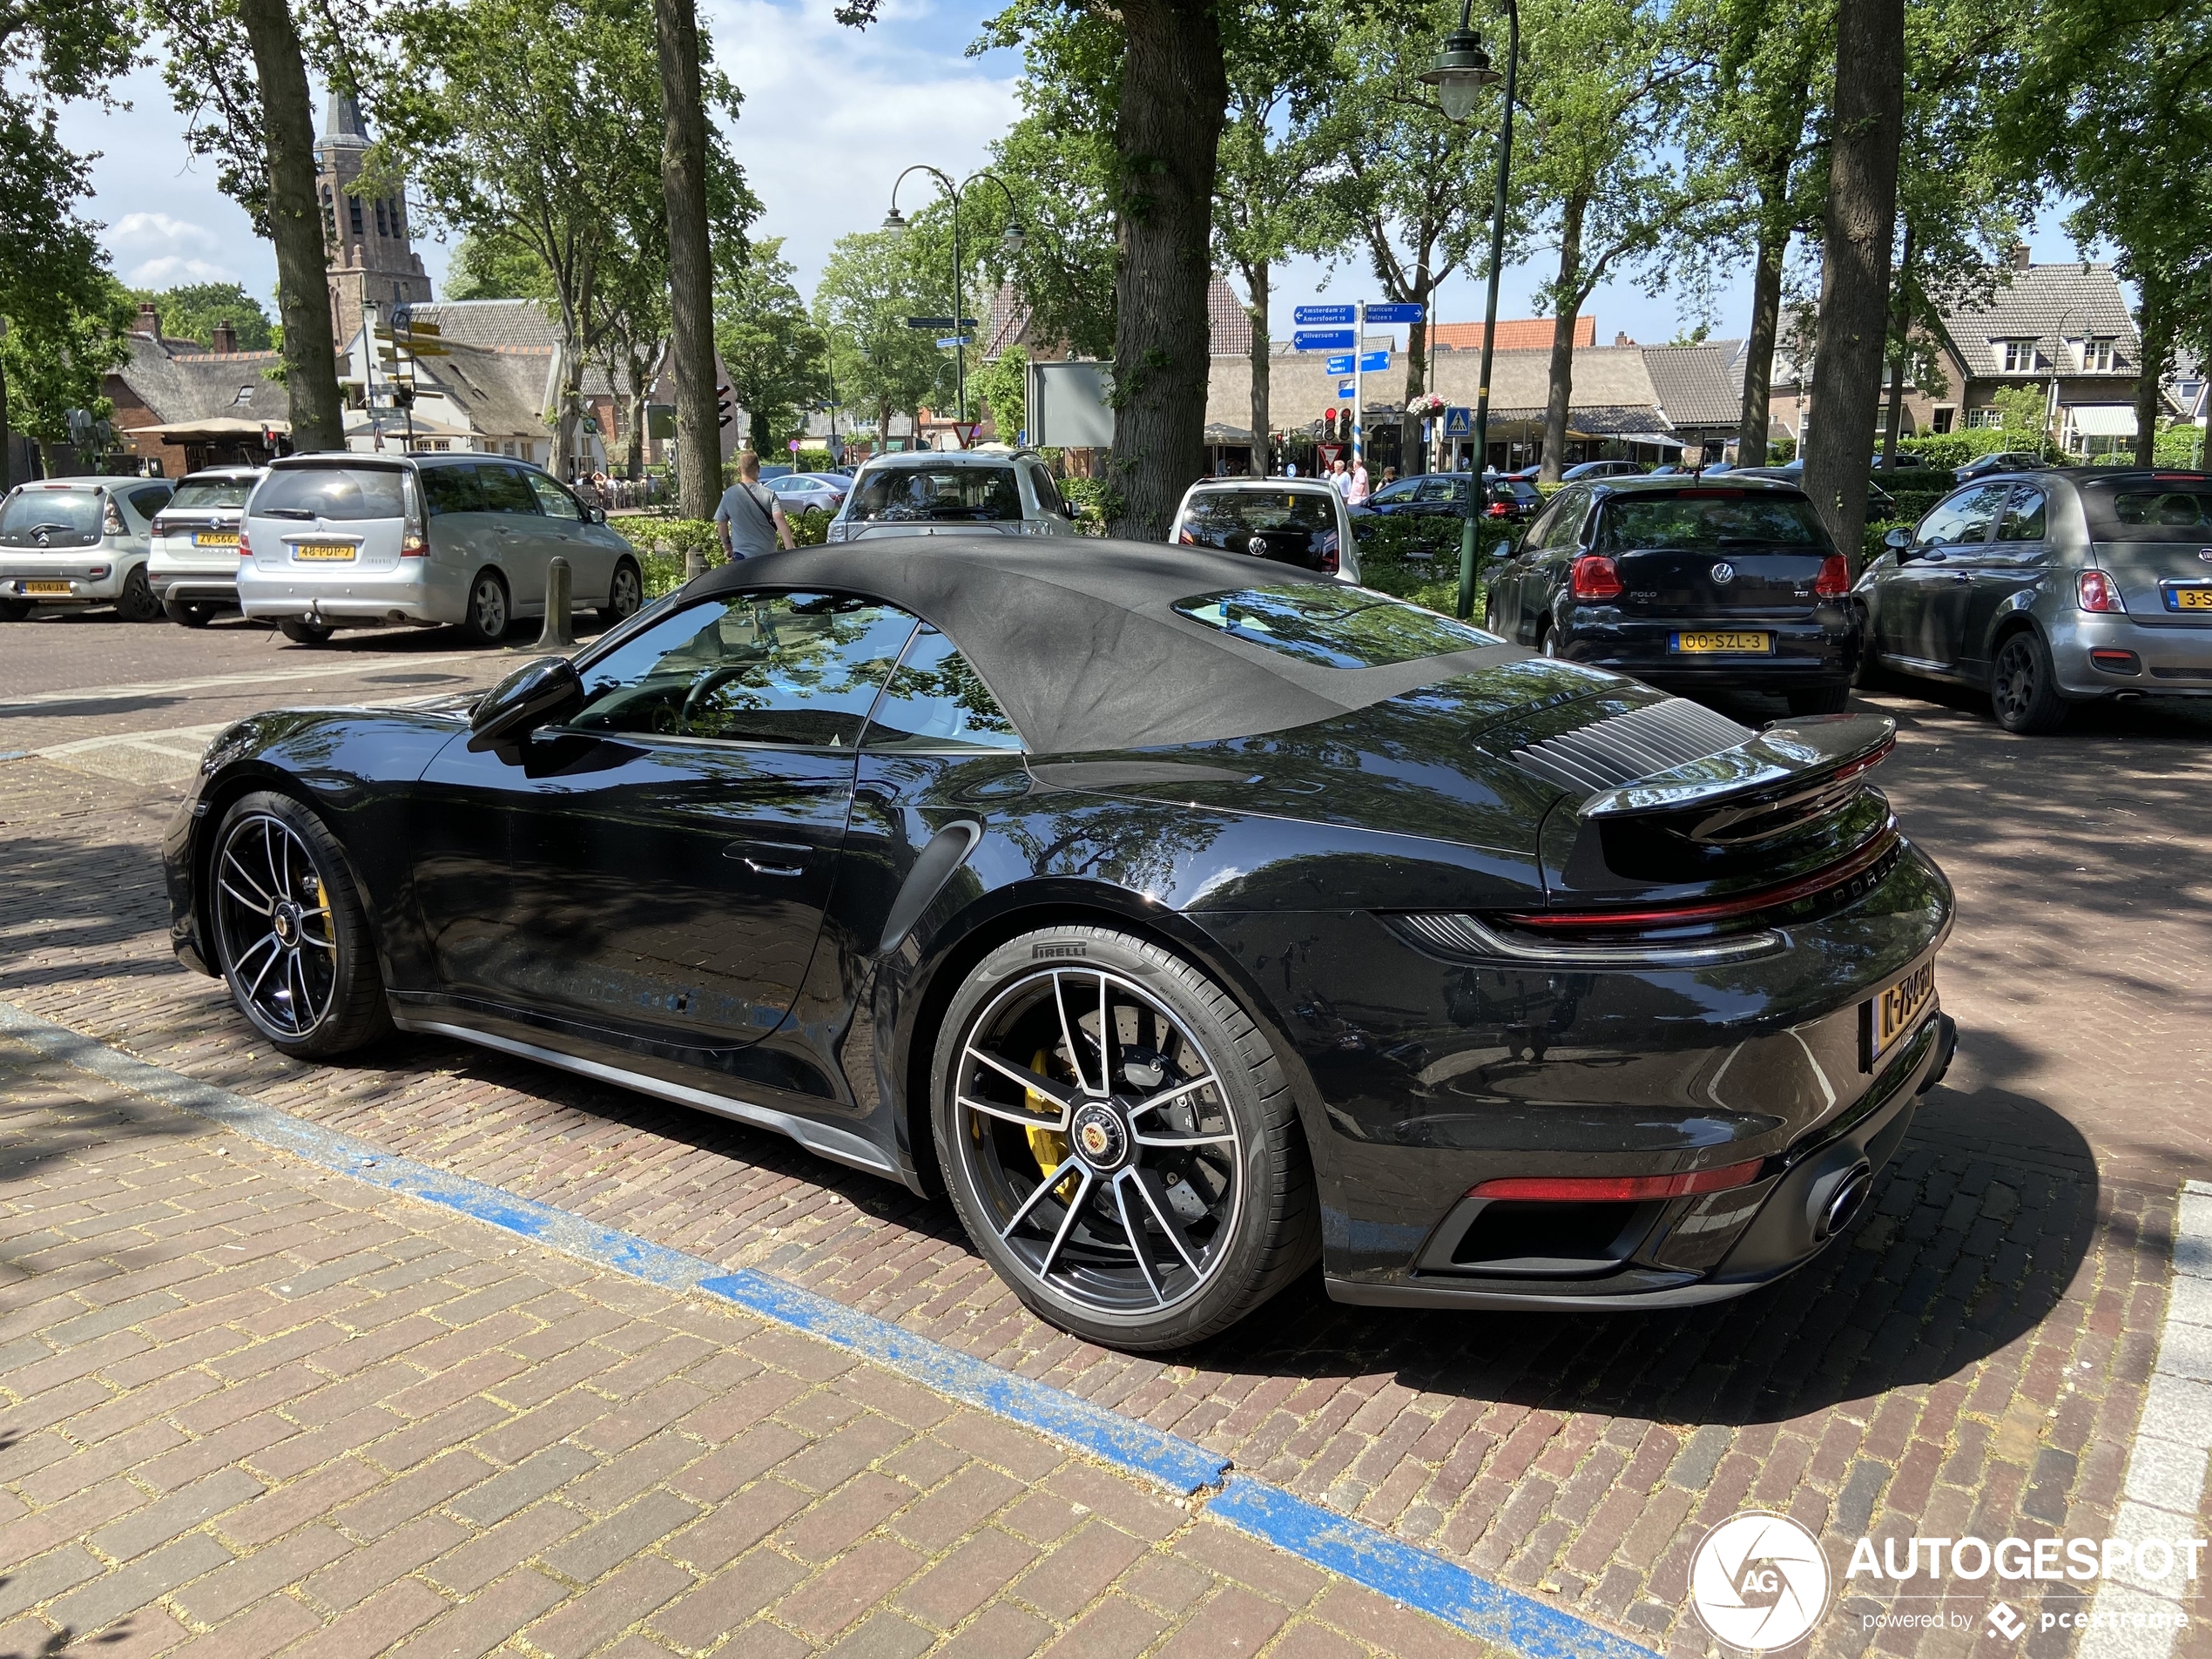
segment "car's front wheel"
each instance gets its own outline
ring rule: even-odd
[[[1231,995],[1196,966],[1157,945],[1105,927],[1065,925],[1028,933],[997,948],[968,976],[950,1004],[934,1054],[933,1130],[940,1164],[966,1231],[992,1266],[1040,1316],[1091,1341],[1136,1351],[1177,1348],[1222,1330],[1252,1312],[1315,1258],[1319,1238],[1313,1181],[1285,1076],[1269,1041]]]
[[[2000,646],[1992,671],[1991,696],[1994,718],[2005,730],[2027,736],[2055,732],[2063,724],[2069,711],[2056,685],[2054,664],[2040,636],[2031,629],[2022,629],[2007,637]]]
[[[259,1031],[281,1051],[301,1058],[332,1055],[361,1047],[390,1029],[383,988],[361,898],[337,840],[315,814],[291,797],[258,791],[233,804],[221,820],[208,862],[208,908],[217,964],[238,1006]]]

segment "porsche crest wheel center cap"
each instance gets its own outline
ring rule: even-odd
[[[1094,1170],[1107,1170],[1118,1167],[1126,1158],[1130,1145],[1130,1134],[1117,1115],[1103,1104],[1091,1103],[1081,1108],[1076,1114],[1071,1126],[1073,1142],[1081,1158]]]
[[[281,945],[291,947],[298,941],[300,934],[299,908],[288,900],[278,901],[272,914],[272,930]]]

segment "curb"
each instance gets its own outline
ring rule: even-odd
[[[334,1172],[462,1215],[590,1264],[671,1290],[700,1292],[833,1344],[965,1404],[1048,1436],[1109,1467],[1150,1480],[1238,1531],[1526,1659],[1659,1659],[1654,1650],[1277,1487],[1234,1472],[1230,1459],[1042,1383],[1008,1372],[757,1270],[727,1271],[708,1261],[319,1127],[267,1105],[161,1068],[0,1001],[0,1035],[134,1093],[162,1102]]]

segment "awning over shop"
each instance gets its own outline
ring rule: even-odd
[[[2066,422],[2076,435],[2087,436],[2134,437],[2136,432],[2135,412],[2132,405],[2108,404],[2105,405],[2065,406]]]
[[[1680,439],[1669,435],[1648,432],[1614,435],[1619,442],[1631,445],[1640,445],[1679,450],[1685,447]]]
[[[198,421],[185,421],[125,428],[128,435],[156,436],[169,443],[216,443],[240,440],[259,442],[266,429],[287,436],[291,429],[290,421],[280,419],[266,421],[236,417],[212,417]]]

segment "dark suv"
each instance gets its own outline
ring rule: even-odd
[[[1517,556],[1499,568],[1487,587],[1489,629],[1549,655],[1599,665],[1677,689],[1733,689],[1784,694],[1795,715],[1841,711],[1858,660],[1863,633],[1846,565],[1802,490],[1780,482],[1728,476],[1723,482],[1677,478],[1612,479],[1566,487],[1528,529]]]

